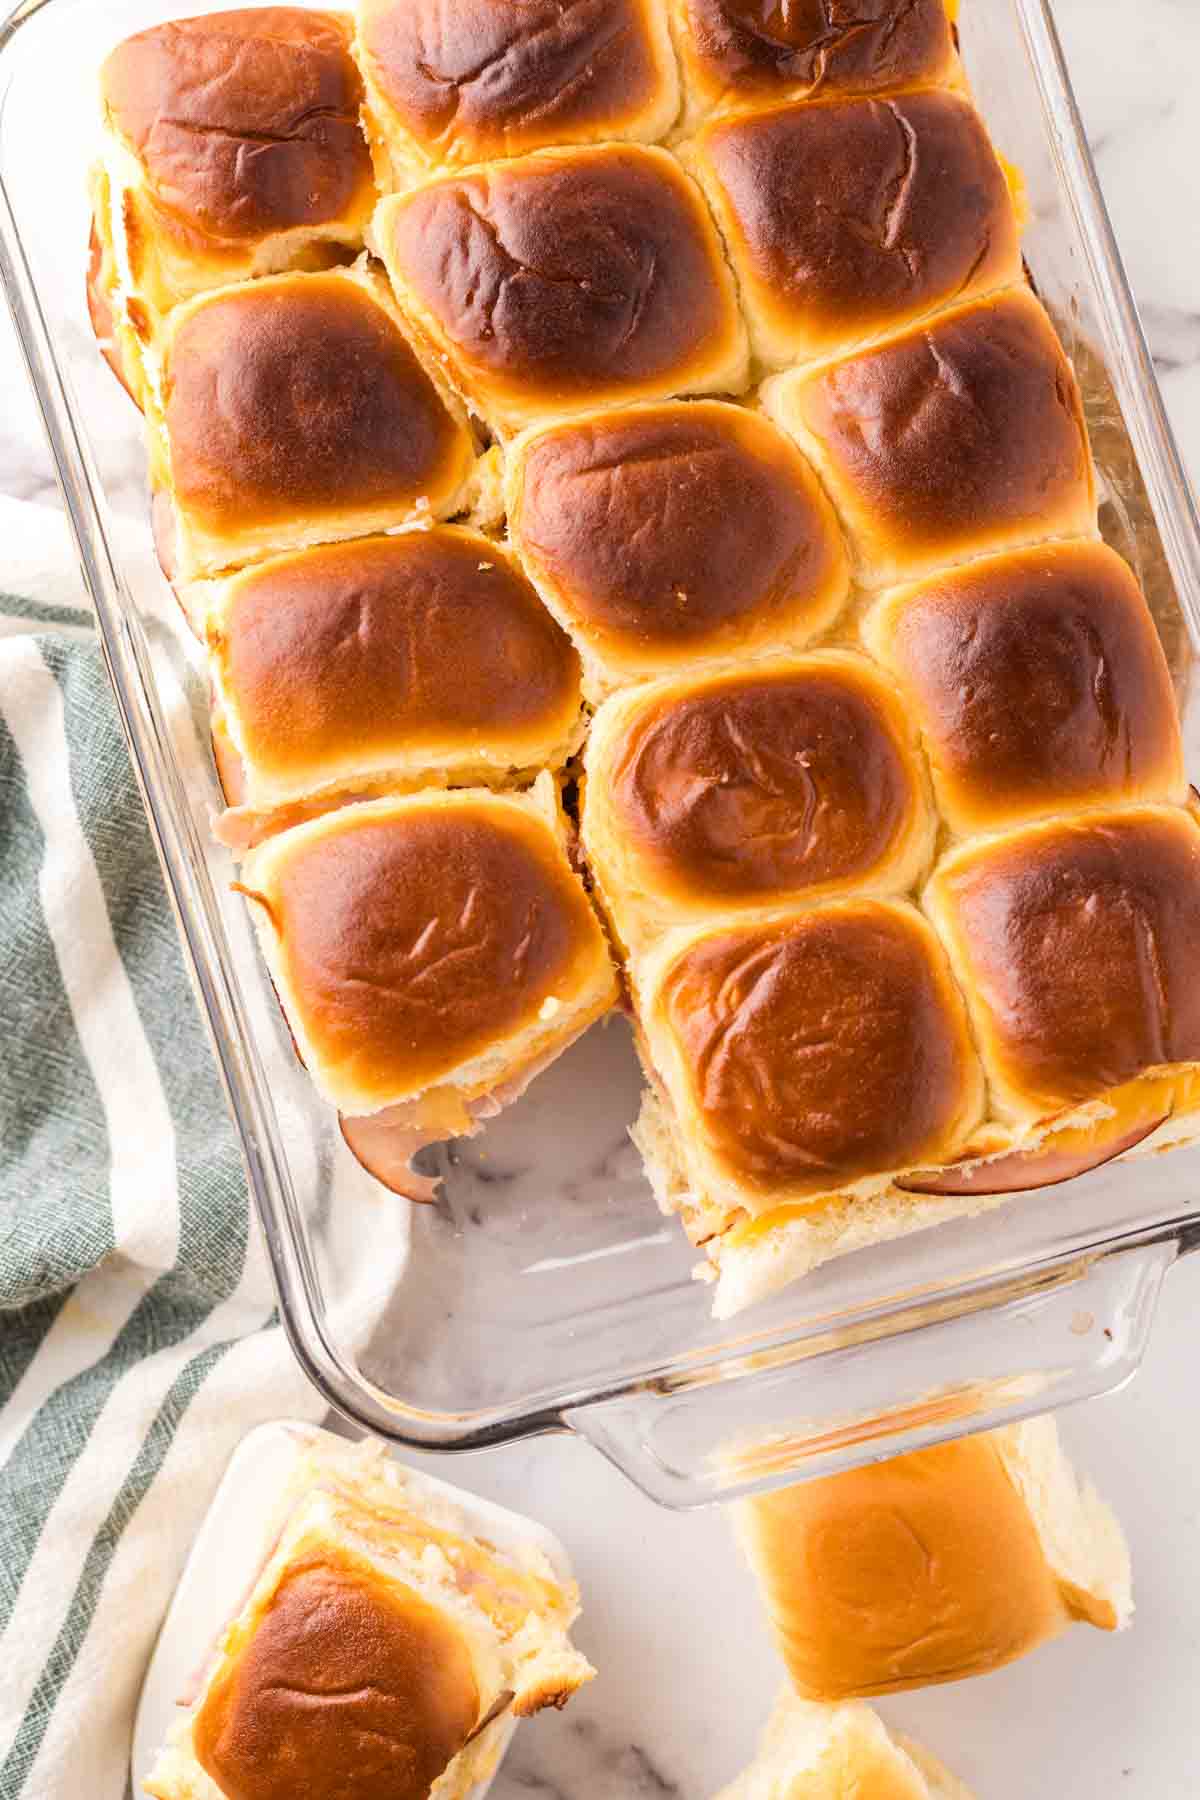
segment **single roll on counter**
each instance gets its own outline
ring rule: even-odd
[[[980,1676],[1018,1659],[1080,1621],[1110,1632],[1128,1625],[1133,1609],[1129,1553],[1117,1520],[1090,1485],[1078,1480],[1062,1448],[1053,1419],[1045,1416],[831,1477],[803,1482],[734,1507],[736,1531],[758,1580],[778,1645],[796,1693],[807,1700],[839,1702]]]
[[[891,1733],[878,1715],[860,1702],[826,1705],[805,1701],[786,1690],[780,1696],[766,1728],[756,1761],[716,1800],[972,1800],[971,1792],[925,1749],[903,1735]]]

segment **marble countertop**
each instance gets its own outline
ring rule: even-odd
[[[1063,1423],[1067,1443],[1123,1517],[1134,1551],[1139,1616],[1132,1632],[1117,1640],[1082,1630],[991,1678],[899,1699],[881,1710],[934,1749],[985,1800],[1054,1796],[1133,1800],[1193,1800],[1200,1782],[1194,1695],[1200,1687],[1200,1455],[1194,1430],[1200,1266],[1184,1263],[1169,1278],[1149,1356],[1140,1375],[1122,1394],[1075,1410]],[[496,1800],[631,1800],[637,1796],[708,1800],[748,1760],[781,1676],[753,1592],[719,1512],[673,1515],[657,1509],[584,1444],[560,1437],[435,1465],[436,1472],[544,1519],[571,1548],[586,1600],[579,1639],[602,1673],[565,1713],[523,1727],[493,1793]],[[1200,62],[1200,0],[1056,0],[1059,21],[1102,179],[1186,462],[1200,477],[1200,214],[1194,190],[1200,130],[1193,89]],[[57,504],[54,478],[7,320],[0,316],[0,492]]]

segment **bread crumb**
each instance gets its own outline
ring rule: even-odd
[[[539,1019],[545,1022],[553,1018],[561,1007],[558,999],[549,995],[543,1002],[539,1011]]]

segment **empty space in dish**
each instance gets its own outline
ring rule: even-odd
[[[139,419],[94,348],[83,298],[89,206],[85,178],[97,137],[95,74],[104,53],[125,34],[190,8],[138,0],[42,0],[0,47],[0,179],[12,213],[5,230],[6,264],[126,722],[243,1142],[293,1341],[311,1376],[353,1418],[401,1441],[454,1448],[569,1422],[588,1433],[653,1492],[683,1500],[778,1476],[789,1452],[733,1476],[713,1473],[710,1452],[722,1433],[794,1441],[793,1465],[813,1452],[851,1463],[902,1432],[925,1438],[1113,1385],[1135,1364],[1165,1260],[1152,1251],[1139,1280],[1100,1282],[1094,1258],[1144,1239],[1173,1237],[1199,1209],[1200,1149],[1109,1166],[1066,1186],[1015,1199],[987,1215],[839,1260],[729,1325],[709,1318],[710,1289],[690,1278],[698,1254],[657,1210],[628,1135],[642,1086],[626,1022],[616,1017],[595,1028],[479,1137],[426,1153],[445,1181],[436,1207],[409,1207],[360,1171],[296,1061],[224,851],[210,839],[209,820],[222,802],[207,750],[204,666],[152,558]],[[965,0],[962,44],[981,110],[1001,151],[1024,172],[1029,192],[1028,265],[1079,372],[1102,483],[1104,534],[1133,565],[1148,595],[1181,702],[1189,769],[1200,777],[1194,641],[1200,562],[1195,522],[1058,72],[1042,0]],[[689,1394],[688,1422],[670,1456],[645,1421],[676,1421]],[[1060,1301],[1091,1282],[1113,1314]],[[987,1283],[1004,1288],[1005,1307],[980,1307]]]

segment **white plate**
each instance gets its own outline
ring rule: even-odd
[[[268,1542],[278,1528],[278,1511],[297,1459],[316,1441],[345,1450],[347,1439],[304,1425],[281,1421],[257,1427],[236,1449],[198,1533],[162,1627],[141,1691],[132,1744],[131,1767],[135,1795],[142,1795],[141,1782],[149,1772],[173,1722],[182,1714],[178,1701],[232,1614],[238,1609],[259,1574]],[[557,1538],[538,1523],[428,1475],[405,1469],[416,1491],[444,1497],[460,1510],[468,1527],[505,1551],[532,1543],[542,1550],[560,1582],[573,1579],[566,1553]],[[496,1733],[500,1748],[491,1776],[471,1789],[470,1800],[483,1800],[517,1725],[510,1715]]]

